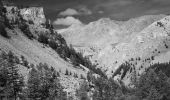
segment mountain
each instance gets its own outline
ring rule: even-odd
[[[127,21],[115,21],[107,18],[101,19],[97,21],[89,23],[88,25],[78,26],[72,26],[66,29],[56,30],[66,39],[67,43],[71,44],[77,51],[82,52],[86,56],[90,57],[91,61],[99,67],[104,72],[110,77],[112,77],[116,80],[121,80],[127,85],[131,85],[131,80],[134,76],[134,72],[138,78],[150,65],[157,63],[164,62],[169,62],[170,58],[169,57],[169,28],[170,21],[169,23],[170,16],[162,15],[147,15],[140,17],[131,19]]]
[[[77,89],[82,81],[80,77],[81,75],[85,77],[86,77],[87,71],[88,70],[82,69],[80,66],[79,68],[74,65],[70,62],[65,60],[52,48],[48,45],[43,43],[39,40],[40,36],[45,36],[43,35],[51,36],[53,31],[48,28],[47,27],[47,22],[45,17],[44,12],[42,7],[41,7],[19,8],[14,6],[4,6],[3,10],[5,14],[1,12],[0,19],[1,17],[0,26],[0,52],[7,52],[12,51],[20,60],[21,62],[22,58],[23,58],[27,60],[28,62],[28,66],[31,66],[31,64],[37,65],[40,63],[45,63],[50,67],[52,66],[56,71],[60,73],[60,79],[65,91],[66,91],[71,95],[75,96],[76,89]],[[25,67],[21,65],[20,68],[19,68],[25,79],[26,80],[27,80],[30,69],[28,69]],[[59,39],[54,42],[58,42],[57,45],[63,45]],[[65,75],[66,71],[67,70],[73,75]],[[58,38],[62,38],[56,36],[53,32],[53,36],[55,36]],[[73,76],[77,74],[77,77]],[[50,21],[49,24],[50,26]]]

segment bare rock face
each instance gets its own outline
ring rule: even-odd
[[[11,20],[15,21],[20,19],[16,19],[20,16],[25,20],[33,23],[37,26],[41,26],[40,25],[45,23],[46,21],[46,20],[43,9],[42,7],[34,7],[24,8],[20,9],[14,6],[5,6],[6,10],[7,8],[7,12],[6,14],[9,20]]]
[[[28,21],[30,21],[30,20],[34,22],[34,23],[39,25],[40,24],[45,23],[46,20],[43,9],[42,7],[32,7],[28,8],[25,8],[20,10],[20,14],[24,17],[22,18]]]

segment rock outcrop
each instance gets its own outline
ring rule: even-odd
[[[32,7],[28,8],[24,8],[20,10],[20,14],[24,17],[22,18],[28,21],[31,20],[32,21],[36,24],[41,25],[39,24],[44,24],[46,20],[43,9],[42,7]]]

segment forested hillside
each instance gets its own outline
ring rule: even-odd
[[[170,17],[163,15],[146,16],[134,19],[124,22],[113,21],[109,19],[102,19],[98,21],[90,23],[89,25],[82,25],[74,30],[75,26],[72,26],[61,33],[55,31],[51,21],[46,19],[42,7],[37,7],[11,6],[3,5],[0,1],[0,100],[170,100],[170,78],[169,43],[169,21]],[[80,48],[74,45],[77,41],[81,41]],[[78,40],[67,43],[74,38]],[[91,54],[86,54],[90,48]],[[88,31],[88,36],[84,39],[83,39],[86,34]],[[129,25],[135,22],[135,25]],[[122,32],[119,34],[119,29]],[[98,39],[101,43],[97,42]],[[90,39],[93,43],[90,43]]]

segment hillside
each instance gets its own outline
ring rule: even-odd
[[[88,24],[76,24],[64,29],[56,30],[49,19],[45,19],[51,15],[44,16],[50,12],[44,12],[45,9],[51,9],[47,7],[33,7],[25,6],[28,4],[14,6],[16,0],[0,0],[0,100],[170,100],[170,22],[170,15],[147,15],[123,21],[118,21],[107,18],[102,18]],[[83,8],[79,7],[73,10],[70,6],[71,11],[77,12],[77,15],[71,17],[80,18],[77,16],[85,17],[84,13],[87,9],[89,12],[92,8]],[[66,16],[60,16],[57,20],[63,19],[68,17]],[[67,9],[63,12],[58,11],[58,13],[64,13],[68,12]],[[105,11],[100,11],[101,15]],[[19,2],[27,2],[23,1],[17,0]],[[27,1],[32,3],[35,1]],[[81,17],[79,21],[83,21]]]
[[[75,92],[77,88],[78,89],[80,84],[82,80],[80,77],[82,75],[85,77],[87,73],[87,70],[85,70],[80,67],[79,68],[74,65],[70,62],[65,60],[53,49],[48,45],[40,42],[39,43],[38,39],[41,34],[51,34],[50,31],[45,25],[47,21],[44,15],[43,8],[39,7],[39,8],[34,7],[26,8],[19,8],[11,6],[5,6],[6,10],[5,11],[5,16],[4,14],[0,16],[1,17],[1,21],[0,23],[1,27],[0,44],[0,52],[6,52],[12,51],[21,61],[23,56],[28,62],[28,66],[32,66],[30,64],[37,65],[40,63],[45,63],[50,67],[52,66],[56,71],[60,73],[60,79],[65,91],[67,91],[71,96],[75,96]],[[26,81],[30,70],[22,66],[19,68],[25,79]],[[65,75],[66,71],[67,70],[73,75]],[[3,35],[4,31],[7,34]],[[76,73],[77,77],[74,76]],[[69,83],[71,84],[66,84]]]
[[[85,56],[89,56],[92,62],[98,65],[98,67],[104,71],[110,77],[114,77],[115,80],[122,80],[126,85],[130,85],[134,72],[136,73],[138,78],[150,65],[155,63],[162,62],[169,62],[170,59],[168,55],[169,55],[169,23],[170,25],[169,19],[170,17],[165,15],[148,15],[140,17],[131,19],[127,21],[116,21],[109,19],[101,19],[97,21],[89,23],[88,25],[80,26],[72,26],[67,29],[57,30],[61,35],[65,37],[67,42],[72,45],[78,51],[82,52]],[[127,68],[120,67],[127,64]]]

